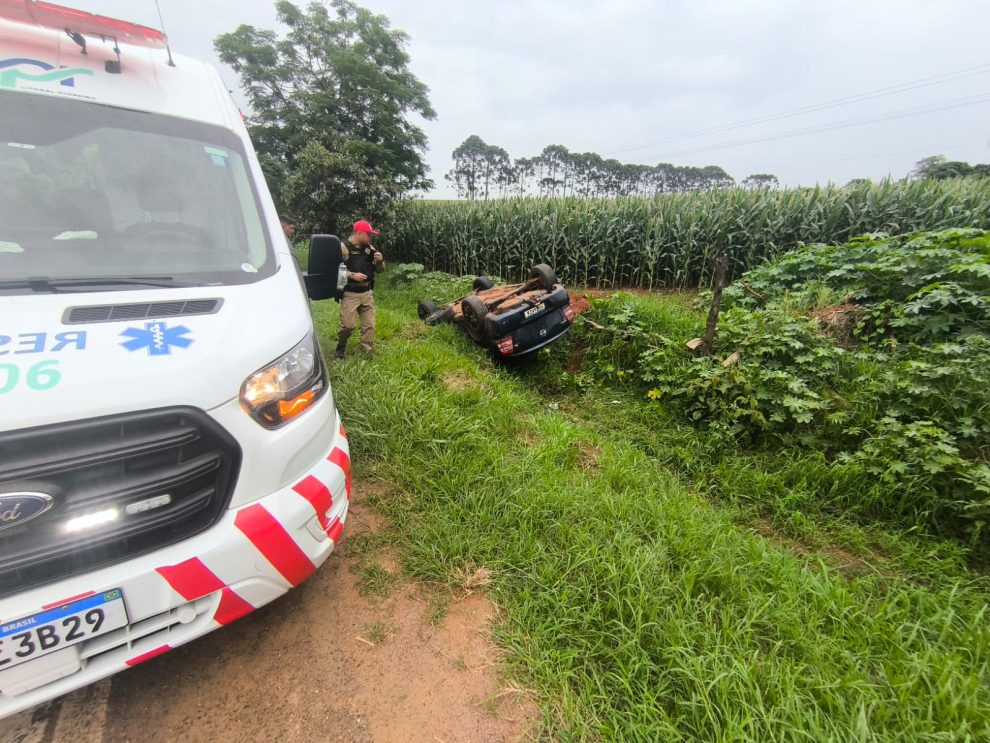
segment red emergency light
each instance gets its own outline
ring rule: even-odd
[[[0,0],[0,18],[31,25],[52,29],[70,31],[86,36],[107,39],[136,46],[165,49],[168,41],[161,31],[148,27],[38,0]]]

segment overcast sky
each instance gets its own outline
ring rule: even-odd
[[[438,118],[422,125],[429,137],[427,160],[440,195],[450,194],[442,176],[450,167],[450,152],[471,133],[506,148],[513,157],[531,156],[550,143],[647,164],[721,165],[738,180],[753,172],[772,172],[789,185],[907,174],[916,160],[933,153],[974,162],[990,162],[990,52],[985,41],[990,24],[990,2],[980,0],[614,0],[362,0],[365,5],[408,33],[412,70],[428,87]],[[212,38],[243,23],[269,28],[276,26],[270,0],[160,0],[173,50],[215,60]],[[805,114],[674,141],[667,140],[724,125],[761,118],[943,75],[956,78]],[[65,4],[158,26],[153,0],[67,0]],[[975,104],[798,136],[726,146],[778,134],[974,100]],[[228,69],[221,70],[231,89],[237,89],[236,76]]]

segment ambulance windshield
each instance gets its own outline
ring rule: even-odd
[[[88,287],[127,288],[146,278],[148,286],[208,285],[249,283],[275,272],[274,259],[240,141],[232,132],[218,127],[169,117],[47,96],[0,92],[0,291],[57,291],[75,285]]]

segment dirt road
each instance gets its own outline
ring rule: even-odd
[[[107,680],[0,723],[0,741],[7,743],[171,743],[175,741],[313,741],[487,743],[527,739],[535,728],[536,709],[524,692],[507,688],[499,676],[495,651],[484,635],[494,609],[482,593],[465,591],[439,596],[402,578],[394,561],[369,548],[380,522],[356,496],[342,546],[308,582],[272,604],[219,631]]]

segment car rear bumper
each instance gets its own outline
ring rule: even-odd
[[[495,343],[496,347],[503,356],[518,357],[533,353],[563,337],[570,330],[571,324],[563,310],[557,309],[543,315],[518,327],[514,332],[504,338],[498,339]],[[504,350],[503,342],[507,337],[512,339],[512,350],[507,355]]]
[[[349,451],[345,433],[334,411],[332,435],[318,461],[286,487],[227,511],[217,524],[200,535],[152,553],[25,592],[0,601],[0,621],[14,620],[97,592],[122,589],[128,620],[125,627],[0,671],[0,717],[10,715],[140,663],[223,626],[272,601],[305,580],[326,560],[340,539],[348,511],[351,489]]]

